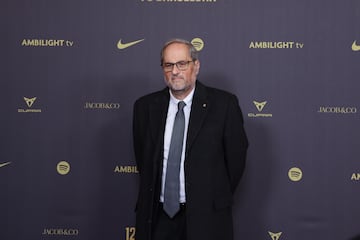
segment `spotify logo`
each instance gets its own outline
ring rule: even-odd
[[[204,45],[204,43],[202,39],[198,38],[194,38],[191,42],[191,43],[195,48],[197,51],[201,51],[203,49]]]
[[[288,176],[290,180],[296,182],[301,180],[303,175],[303,174],[300,168],[294,167],[290,169],[288,173]]]
[[[69,173],[70,171],[70,165],[69,163],[65,161],[62,161],[58,163],[57,166],[57,172],[61,175],[65,175]]]

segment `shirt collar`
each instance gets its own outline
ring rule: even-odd
[[[180,101],[184,101],[187,106],[190,106],[192,102],[193,97],[195,89],[195,86],[190,93],[182,100],[180,100],[174,97],[170,90],[169,89],[170,95],[170,102],[171,102],[177,105]]]

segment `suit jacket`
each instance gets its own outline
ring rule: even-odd
[[[185,177],[187,240],[197,240],[201,239],[212,240],[233,240],[232,206],[233,194],[243,173],[248,143],[243,126],[243,118],[236,96],[221,90],[208,87],[197,81],[193,98],[189,122],[184,165]],[[136,240],[150,240],[154,220],[156,216],[159,199],[162,170],[164,135],[169,99],[169,91],[166,87],[164,90],[147,95],[137,100],[134,106],[133,125],[133,132],[135,156],[140,176],[140,183],[136,211]]]

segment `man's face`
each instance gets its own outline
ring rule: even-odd
[[[199,71],[200,66],[200,62],[198,60],[194,62],[192,61],[188,47],[184,44],[178,43],[173,43],[166,47],[163,54],[163,65],[176,63],[181,62],[188,62],[188,67],[184,70],[179,70],[177,66],[173,64],[172,69],[167,69],[163,67],[164,73],[165,82],[172,92],[175,97],[182,99],[186,97],[192,90],[195,86],[197,75]]]

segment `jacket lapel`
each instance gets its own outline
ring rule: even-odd
[[[167,113],[169,101],[169,96],[168,89],[166,88],[157,96],[155,98],[150,104],[149,111],[149,121],[150,121],[149,125],[150,127],[152,140],[158,144],[162,144],[165,128]]]
[[[188,130],[187,141],[186,147],[187,151],[191,149],[192,144],[194,141],[199,132],[207,114],[209,106],[209,102],[207,98],[206,89],[204,85],[197,81],[192,103],[192,107],[190,115]]]
[[[190,150],[191,146],[199,132],[206,117],[208,110],[209,106],[209,102],[207,96],[206,87],[198,81],[197,81],[192,103],[192,107],[190,115],[188,130],[186,147],[187,151]],[[159,93],[159,95],[155,97],[153,101],[150,104],[150,118],[150,122],[151,134],[152,140],[156,143],[157,149],[163,149],[163,138],[164,134],[168,108],[170,95],[169,97],[168,87]]]

